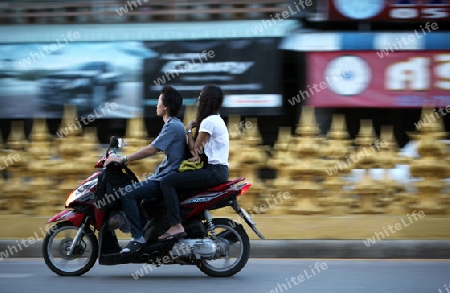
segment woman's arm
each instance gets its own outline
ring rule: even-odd
[[[197,156],[203,153],[203,151],[204,147],[210,136],[210,134],[206,132],[200,132],[198,135],[196,140],[193,139],[192,133],[188,133],[188,141],[189,149],[192,155],[193,156]]]
[[[188,132],[187,134],[188,142],[189,151],[192,153],[194,149],[195,145],[195,141],[193,137],[192,132]]]
[[[197,151],[198,154],[203,153],[198,151],[203,151],[203,149],[206,143],[210,137],[210,134],[206,132],[199,132],[197,139],[195,141],[194,147],[194,151]]]
[[[204,147],[210,136],[210,134],[206,132],[200,132],[198,135],[197,139],[195,141],[194,145],[193,150],[191,150],[192,157],[187,160],[192,161],[190,162],[195,161],[201,162],[200,155],[204,153]]]
[[[196,123],[195,121],[191,121],[187,124],[189,125],[186,127],[188,142],[189,151],[192,153],[194,151],[195,145],[195,139],[194,141],[192,130],[196,127]]]

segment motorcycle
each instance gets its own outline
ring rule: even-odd
[[[250,248],[249,238],[241,223],[241,218],[254,231],[259,238],[265,239],[263,235],[258,231],[252,218],[237,202],[237,197],[245,194],[251,186],[251,182],[245,182],[243,177],[232,180],[211,188],[200,190],[185,190],[177,191],[180,198],[180,208],[182,223],[185,228],[186,236],[162,242],[157,238],[168,229],[167,209],[162,198],[158,199],[140,201],[140,208],[146,221],[144,231],[145,245],[133,253],[122,253],[115,230],[129,233],[129,225],[123,212],[120,208],[105,209],[97,204],[95,191],[98,187],[101,176],[109,167],[126,168],[130,172],[134,182],[139,181],[131,170],[120,164],[112,163],[105,167],[104,163],[108,156],[117,155],[117,150],[124,146],[124,140],[112,137],[108,149],[95,165],[99,170],[87,178],[69,194],[65,203],[65,210],[50,218],[47,223],[55,223],[44,238],[42,250],[46,265],[55,273],[62,276],[80,276],[89,271],[97,261],[101,265],[112,265],[136,263],[151,264],[156,267],[169,264],[196,265],[205,275],[216,277],[226,277],[233,276],[244,268],[249,258]],[[235,220],[225,218],[212,218],[210,211],[229,206],[239,215]]]

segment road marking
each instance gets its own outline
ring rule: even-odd
[[[24,278],[29,277],[34,275],[31,274],[0,274],[0,278]]]

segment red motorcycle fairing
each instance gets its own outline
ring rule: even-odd
[[[205,210],[206,210],[230,197],[235,195],[239,196],[247,192],[251,185],[250,181],[239,185],[234,185],[246,179],[242,177],[209,189],[192,197],[190,197],[180,202],[180,207],[189,209],[190,211],[188,215],[186,215],[186,219],[188,219],[195,215],[200,213]]]
[[[220,191],[225,189],[231,186],[232,185],[242,181],[245,180],[245,177],[240,177],[234,180],[230,181],[229,181],[215,187],[210,188],[207,190],[208,192],[215,191]]]
[[[84,214],[73,210],[65,210],[57,214],[47,221],[47,223],[58,222],[63,221],[67,221],[71,222],[74,226],[79,227],[80,227],[82,223],[85,216]]]
[[[97,171],[83,181],[74,189],[70,192],[66,200],[65,205],[66,208],[70,207],[71,204],[83,195],[89,192],[93,192],[95,190],[98,178],[98,177],[101,173],[101,171]]]

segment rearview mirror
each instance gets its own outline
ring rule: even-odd
[[[121,138],[119,138],[118,141],[118,148],[121,148],[125,146],[126,144],[125,140],[124,140]]]
[[[110,140],[110,148],[117,148],[119,144],[119,139],[114,136],[112,136]]]

